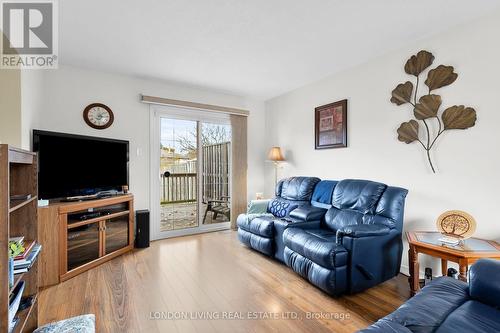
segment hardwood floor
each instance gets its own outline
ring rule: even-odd
[[[40,325],[85,313],[95,313],[98,332],[288,332],[351,332],[363,328],[394,310],[409,297],[407,277],[401,275],[381,285],[356,295],[333,298],[313,286],[285,266],[241,245],[234,231],[224,231],[152,242],[150,248],[131,252],[62,283],[41,291],[39,309]],[[221,317],[217,321],[204,318],[191,320],[181,316],[194,317],[204,316]],[[258,316],[265,318],[260,320],[250,319]]]

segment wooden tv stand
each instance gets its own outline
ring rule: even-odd
[[[41,288],[57,284],[124,253],[132,249],[134,242],[134,217],[133,194],[126,194],[100,199],[77,202],[60,202],[52,203],[45,207],[38,207],[39,230],[38,238],[43,247],[40,259],[39,274]]]

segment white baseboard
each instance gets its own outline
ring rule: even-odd
[[[403,275],[409,276],[409,267],[408,265],[404,265],[402,264],[400,268],[400,273],[405,274]],[[420,270],[419,273],[419,278],[423,278],[425,274],[424,275],[424,271]]]
[[[401,265],[400,269],[400,273],[401,273],[405,275],[409,276],[409,267],[406,265]]]
[[[226,230],[230,230],[230,222],[220,222],[222,223],[203,225],[199,228],[189,228],[177,230],[170,231],[160,235],[161,236],[154,237],[150,240],[153,241],[176,237],[187,236],[204,233],[211,232],[221,231]]]

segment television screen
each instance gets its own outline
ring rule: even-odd
[[[44,199],[64,198],[74,196],[95,194],[101,191],[112,190],[121,190],[122,185],[128,185],[128,169],[129,141],[110,139],[34,130],[33,135],[33,150],[38,153],[39,193],[39,198]]]

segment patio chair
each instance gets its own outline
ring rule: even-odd
[[[222,214],[222,215],[226,216],[227,219],[230,220],[230,206],[229,201],[230,197],[228,196],[220,196],[220,198],[218,199],[207,199],[207,205],[203,220],[204,225],[207,217],[207,214],[209,211],[212,212],[212,220],[216,219],[218,214]]]

